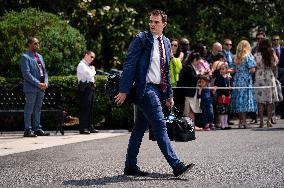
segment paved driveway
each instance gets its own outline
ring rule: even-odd
[[[124,163],[125,154],[130,134],[126,132],[116,136],[85,141],[80,139],[75,143],[51,147],[7,155],[0,157],[0,187],[164,187],[269,187],[284,187],[284,124],[282,120],[276,127],[268,129],[261,129],[255,128],[243,130],[237,129],[220,131],[222,130],[206,132],[197,132],[198,139],[192,142],[182,143],[173,142],[174,147],[181,159],[187,162],[192,162],[196,164],[192,171],[182,178],[176,178],[172,176],[172,171],[161,154],[156,143],[148,140],[148,134],[144,137],[139,156],[139,166],[150,173],[150,177],[129,177],[122,175]]]

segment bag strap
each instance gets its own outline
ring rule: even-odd
[[[148,31],[143,31],[145,32],[140,32],[138,35],[141,40],[142,44],[142,49],[144,49],[146,41],[146,38],[148,34]]]

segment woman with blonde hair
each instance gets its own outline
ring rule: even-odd
[[[233,68],[235,73],[233,77],[234,82],[233,83],[233,87],[237,87],[237,89],[233,88],[232,95],[231,109],[233,113],[238,113],[239,119],[239,128],[247,128],[246,119],[246,112],[256,112],[257,109],[256,100],[253,88],[253,82],[251,74],[255,72],[256,63],[251,53],[251,46],[247,40],[241,40],[237,46],[236,54],[233,59]]]

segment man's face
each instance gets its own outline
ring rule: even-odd
[[[222,51],[222,46],[216,45],[214,45],[212,49],[212,54],[216,55],[217,53]]]
[[[39,42],[37,38],[34,38],[32,42],[30,43],[29,44],[29,49],[34,52],[40,51],[39,50]]]
[[[150,25],[150,30],[153,34],[160,35],[163,33],[163,29],[165,28],[166,24],[166,22],[162,22],[162,18],[161,15],[156,15],[158,16],[152,15],[150,17],[149,27]]]
[[[232,47],[232,41],[230,40],[226,40],[223,46],[225,50],[230,51]]]
[[[276,36],[273,36],[272,41],[272,45],[274,46],[278,46],[280,42],[280,37],[278,35],[274,35]]]
[[[89,64],[92,63],[95,58],[95,54],[92,52],[88,54],[85,54],[85,58],[84,56],[85,61]]]

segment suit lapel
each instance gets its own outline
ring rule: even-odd
[[[35,58],[32,52],[30,51],[29,50],[29,55],[32,62],[35,67],[37,67],[38,72],[40,72],[38,63],[37,63]]]
[[[166,64],[168,64],[170,58],[169,56],[170,52],[169,54],[170,46],[168,43],[168,41],[167,41],[165,36],[163,34],[163,42],[165,51],[166,59]]]

